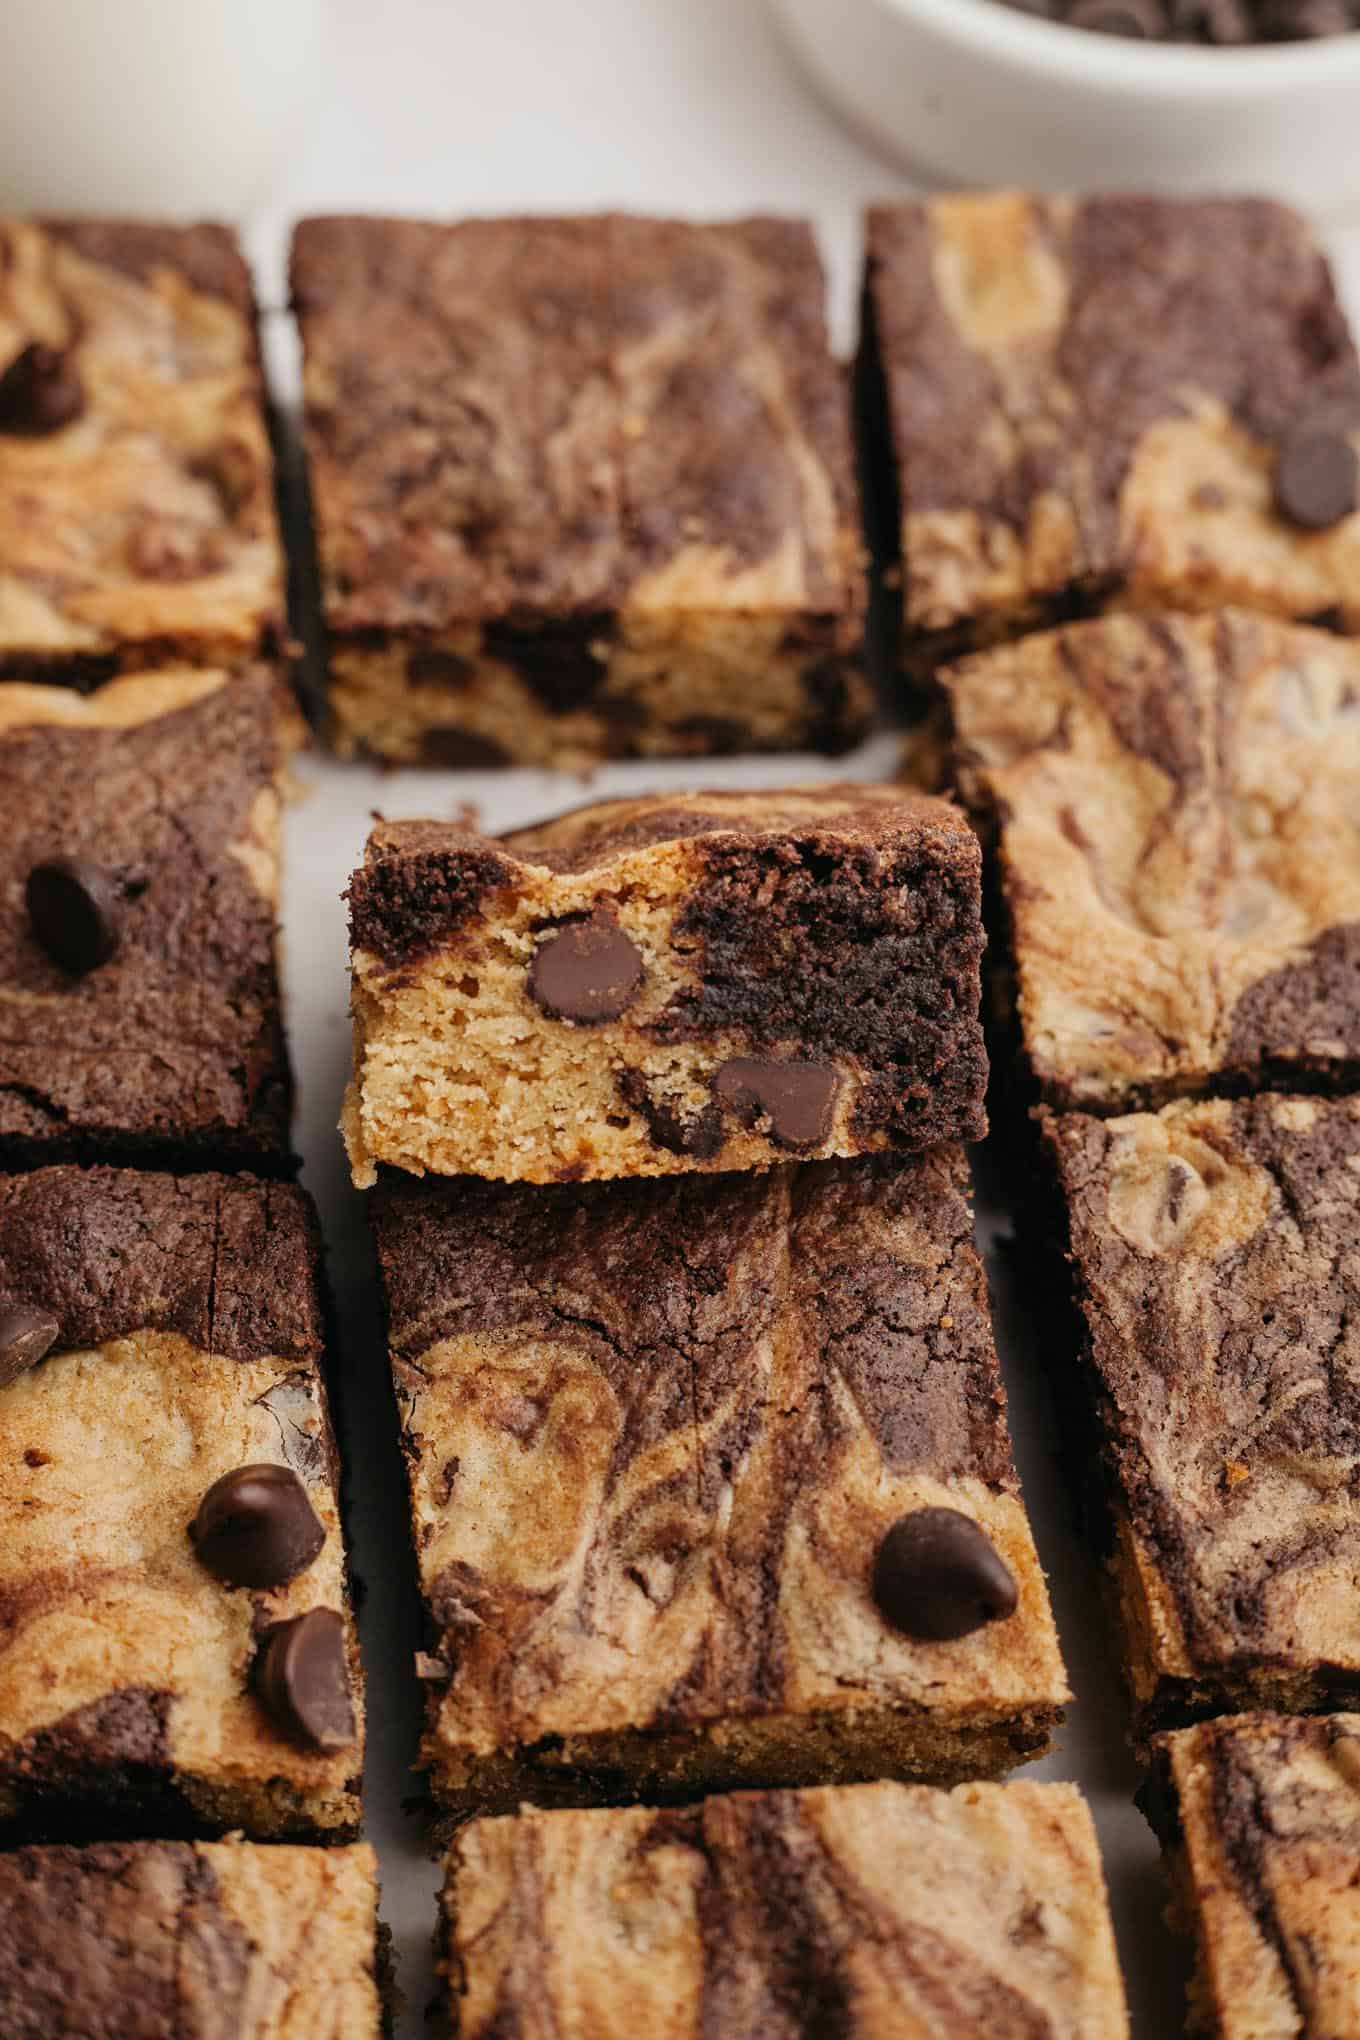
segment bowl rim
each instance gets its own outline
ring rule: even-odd
[[[940,37],[979,57],[1003,58],[1019,69],[1058,75],[1070,83],[1115,86],[1134,94],[1154,91],[1188,101],[1207,101],[1245,90],[1303,88],[1332,79],[1339,63],[1360,73],[1360,30],[1303,41],[1222,47],[1144,42],[1103,34],[1032,16],[996,0],[876,0],[886,11],[933,30]]]

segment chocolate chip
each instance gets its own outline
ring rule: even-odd
[[[47,1312],[24,1304],[0,1305],[0,1386],[5,1386],[36,1365],[44,1358],[59,1336],[60,1327],[57,1319]]]
[[[810,1062],[784,1062],[739,1057],[721,1065],[713,1080],[713,1095],[721,1104],[734,1106],[753,1120],[764,1114],[770,1121],[770,1138],[779,1145],[793,1149],[813,1148],[825,1142],[831,1132],[833,1108],[840,1083],[839,1073],[832,1067]]]
[[[72,975],[83,975],[108,961],[118,949],[121,889],[113,876],[89,860],[62,857],[36,864],[28,874],[25,896],[32,936],[55,963]]]
[[[354,1744],[357,1732],[349,1688],[344,1624],[340,1615],[332,1609],[315,1608],[293,1619],[271,1626],[263,1635],[255,1664],[255,1686],[258,1698],[278,1727],[301,1741],[324,1751],[335,1751]]]
[[[622,930],[610,910],[601,907],[585,918],[564,924],[539,947],[530,966],[527,991],[536,1004],[551,1017],[585,1025],[616,1020],[630,1006],[645,976],[642,952]]]
[[[872,1596],[889,1623],[906,1634],[921,1639],[944,1641],[962,1638],[990,1622],[1012,1616],[1017,1606],[1017,1588],[1012,1574],[986,1535],[970,1517],[947,1507],[925,1507],[900,1518],[883,1537],[873,1565]]]
[[[84,408],[84,392],[71,352],[34,342],[23,348],[0,375],[0,434],[40,436],[60,430],[79,416]]]
[[[285,1465],[265,1463],[242,1466],[220,1477],[204,1495],[189,1533],[202,1564],[226,1585],[262,1589],[283,1585],[309,1567],[323,1547],[326,1533],[297,1474]]]
[[[1291,432],[1279,446],[1274,473],[1274,501],[1282,517],[1307,530],[1323,530],[1335,525],[1360,507],[1360,461],[1351,442],[1339,434],[1304,425]]]

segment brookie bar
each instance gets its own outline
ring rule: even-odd
[[[372,1182],[375,1166],[540,1181],[766,1167],[781,1158],[844,1155],[981,1137],[986,1070],[979,1015],[982,942],[979,847],[962,814],[947,804],[883,787],[840,785],[780,792],[717,792],[599,803],[497,839],[431,821],[381,824],[349,889],[356,1060],[345,1125],[356,1182]]]
[[[1067,1694],[1044,1583],[1016,1482],[962,1152],[946,1146],[912,1162],[831,1163],[717,1177],[544,1187],[410,1178],[385,1170],[371,1200],[410,1480],[413,1530],[431,1633],[426,1761],[439,1809],[452,1816],[518,1804],[686,1796],[735,1784],[803,1784],[888,1775],[943,1781],[1002,1772],[1042,1752]]]
[[[948,197],[870,212],[861,375],[864,446],[884,551],[900,556],[902,656],[908,674],[928,675],[942,659],[1028,629],[1114,605],[1212,610],[1227,604],[1360,629],[1360,366],[1327,262],[1305,220],[1282,206],[1253,199],[1048,198],[1002,193]]]
[[[1110,617],[1024,640],[965,661],[945,675],[961,790],[990,843],[999,918],[996,985],[1007,1042],[999,1066],[1020,1065],[1025,1088],[1057,1108],[1111,1111],[1161,1103],[1179,1094],[1276,1088],[1335,1090],[1360,1086],[1360,647],[1299,627],[1228,611],[1218,618]]]
[[[291,283],[304,343],[307,455],[330,655],[331,695],[341,746],[399,762],[580,764],[608,756],[849,747],[866,727],[870,697],[859,667],[863,576],[845,380],[827,345],[822,271],[806,224],[768,219],[705,225],[606,216],[441,223],[370,218],[304,220],[294,234]]]
[[[273,476],[251,278],[234,233],[215,225],[177,227],[105,220],[0,220],[0,674],[88,686],[118,670],[164,662],[231,664],[280,647],[284,629],[284,570],[275,517]]]
[[[443,1904],[452,2025],[459,2040],[589,2034],[592,2040],[701,2040],[701,2036],[775,2036],[784,2040],[1000,2040],[1040,2034],[1068,2040],[1125,2040],[1128,2024],[1095,1833],[1081,1797],[1072,1785],[963,1785],[948,1793],[882,1782],[838,1789],[744,1793],[671,1810],[521,1812],[518,1817],[475,1821],[459,1833],[449,1857]]]
[[[273,1173],[289,1167],[291,1090],[276,957],[280,790],[295,715],[273,674],[257,668],[237,675],[180,668],[119,677],[87,696],[59,687],[0,683],[0,807],[6,819],[0,850],[0,1167],[67,1159],[125,1160],[175,1166],[251,1166]]]
[[[1046,1119],[1047,1142],[1065,1204],[1074,1290],[1083,1323],[1113,1538],[1112,1566],[1139,1735],[1215,1712],[1262,1706],[1298,1713],[1346,1704],[1360,1689],[1360,1632],[1353,1618],[1360,1577],[1360,1542],[1351,1495],[1360,1453],[1360,1270],[1354,1247],[1360,1218],[1360,1099],[1265,1098],[1183,1104],[1107,1121],[1076,1115]]]
[[[0,1179],[0,1726],[0,1829],[26,1837],[194,1834],[240,1829],[255,1836],[348,1837],[358,1827],[362,1718],[359,1660],[349,1609],[335,1457],[323,1383],[318,1230],[300,1190],[245,1178],[60,1167]]]
[[[362,1844],[326,1850],[230,1843],[155,1842],[26,1848],[0,1856],[0,2028],[8,2040],[377,2040],[384,2030],[377,1919],[377,1866],[371,1850]]]

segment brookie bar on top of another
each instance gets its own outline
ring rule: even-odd
[[[1264,1088],[1347,1089],[1360,1083],[1360,646],[1300,627],[1229,611],[1217,618],[1108,617],[992,650],[945,673],[960,788],[990,840],[1001,919],[998,980],[1008,1063],[1017,1056],[1025,1087],[1058,1109],[1111,1111],[1161,1103],[1179,1094]]]
[[[882,548],[900,556],[902,661],[908,675],[927,676],[942,659],[1033,627],[1115,606],[1215,609],[1227,603],[1360,630],[1360,366],[1325,256],[1304,219],[1280,205],[1252,199],[1046,198],[1011,192],[939,198],[870,212],[861,371],[864,447]]]
[[[85,1847],[28,1847],[0,1856],[0,2029],[8,2040],[377,2040],[384,2033],[382,1959],[378,1936],[376,1860],[364,1844],[333,1848],[265,1847],[235,1840],[220,1843],[116,1842]]]
[[[866,728],[871,698],[860,669],[863,577],[846,379],[826,340],[823,274],[808,226],[775,218],[703,225],[620,217],[430,221],[347,218],[304,220],[293,237],[292,290],[303,336],[307,455],[329,649],[330,692],[340,746],[398,762],[577,764],[611,756],[849,747]]]
[[[1127,1118],[1046,1117],[1047,1144],[1064,1204],[1075,1298],[1084,1328],[1098,1460],[1111,1518],[1113,1579],[1139,1735],[1212,1713],[1261,1706],[1301,1713],[1346,1704],[1360,1688],[1360,1537],[1353,1500],[1360,1446],[1360,1100],[1270,1096],[1180,1104]]]
[[[279,648],[284,634],[284,569],[275,516],[273,471],[250,274],[234,234],[219,225],[168,226],[105,220],[0,220],[0,673],[85,687],[117,670],[165,661],[228,664]]]
[[[415,1179],[384,1170],[372,1201],[430,1641],[425,1759],[438,1808],[449,1816],[519,1803],[685,1796],[734,1784],[799,1784],[891,1775],[943,1781],[1002,1772],[1043,1752],[1068,1694],[1044,1583],[1015,1475],[962,1152],[948,1145],[907,1163],[883,1159],[701,1177],[555,1187]]]
[[[0,807],[6,818],[0,853],[0,1167],[40,1161],[103,1159],[204,1167],[249,1165],[274,1173],[290,1166],[291,1082],[283,1031],[276,951],[280,790],[296,715],[273,674],[259,668],[236,674],[180,668],[118,677],[89,695],[28,683],[0,684]]]
[[[361,1686],[337,1496],[337,1460],[326,1408],[315,1216],[299,1189],[248,1178],[57,1167],[0,1179],[0,1668],[0,1830],[22,1837],[195,1834],[240,1829],[256,1837],[348,1837],[358,1826],[362,1736]]]
[[[1296,2036],[1351,2040],[1360,2032],[1360,1716],[1345,1714],[1308,1718],[1255,1714],[1204,1722],[1160,1739],[1144,1807],[1161,1836],[1174,1883],[1174,1922],[1193,1938],[1197,1962],[1189,2005],[1195,2032],[1211,2040],[1289,2040]]]
[[[883,1782],[835,1789],[741,1793],[680,1808],[534,1812],[473,1822],[458,1833],[448,1859],[443,1905],[451,2022],[458,2040],[588,2034],[591,2040],[757,2035],[796,2040],[954,2040],[1049,2035],[1065,2040],[1126,2040],[1128,2022],[1096,1839],[1088,1808],[1072,1785],[966,1784],[948,1792]]]
[[[777,792],[709,792],[598,803],[496,839],[432,821],[379,825],[349,889],[354,980],[355,1066],[345,1125],[356,1182],[372,1181],[375,1165],[541,1181],[764,1167],[783,1158],[915,1150],[945,1140],[981,1137],[986,1070],[980,1023],[980,850],[963,816],[947,804],[885,787],[839,785]]]

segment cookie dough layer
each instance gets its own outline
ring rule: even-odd
[[[1120,2040],[1129,2030],[1094,1828],[1074,1786],[967,1784],[948,1793],[892,1784],[741,1794],[675,1810],[523,1812],[516,1818],[477,1821],[460,1831],[449,1858],[443,1903],[453,2028],[459,2040],[486,2040],[508,2029],[528,2040],[589,2033],[593,2040],[627,2040],[640,2031],[664,2040],[700,2040],[701,2035],[843,2036],[843,2040],[948,2040],[1041,2033],[1077,2040]]]
[[[609,1798],[688,1796],[734,1784],[798,1784],[889,1775],[941,1780],[1001,1772],[1043,1751],[1067,1693],[1042,1575],[1017,1487],[961,1152],[944,1147],[912,1163],[829,1164],[718,1178],[548,1188],[413,1180],[385,1171],[372,1201],[433,1657],[425,1760],[445,1812]],[[929,1507],[960,1512],[1013,1578],[1015,1610],[944,1642],[894,1627],[880,1607],[875,1566],[897,1520]]]
[[[1345,1702],[1360,1680],[1360,1637],[1352,1616],[1360,1581],[1360,1545],[1351,1495],[1360,1463],[1360,1283],[1354,1247],[1360,1212],[1360,1101],[1270,1097],[1241,1102],[1211,1101],[1103,1122],[1077,1115],[1046,1122],[1047,1139],[1067,1209],[1075,1292],[1084,1319],[1114,1528],[1113,1571],[1140,1734],[1207,1714],[1261,1706],[1302,1713]]]
[[[244,1179],[60,1168],[0,1179],[0,1306],[49,1315],[57,1330],[48,1355],[0,1386],[0,1762],[0,1824],[33,1836],[242,1831],[265,1837],[314,1833],[340,1839],[357,1829],[362,1748],[361,1676],[348,1602],[335,1453],[323,1388],[317,1233],[312,1208],[297,1189]],[[206,1490],[232,1469],[267,1462],[292,1468],[325,1535],[318,1555],[287,1585],[256,1590],[226,1585],[199,1557],[188,1532]],[[285,1731],[252,1684],[265,1629],[316,1607],[343,1614],[355,1740],[340,1751],[317,1749]]]
[[[276,953],[280,787],[297,717],[272,674],[260,668],[232,675],[179,668],[120,677],[88,696],[33,683],[0,685],[0,805],[8,818],[0,854],[0,1164],[18,1167],[45,1160],[125,1159],[182,1166],[251,1165],[273,1171],[289,1166],[292,1086],[283,1031]],[[55,858],[91,864],[111,893],[118,945],[111,959],[78,975],[63,967],[39,940],[25,897],[32,868]]]
[[[1006,989],[1030,1086],[1055,1107],[1114,1112],[1200,1091],[1360,1087],[1360,803],[1360,649],[1321,633],[1229,611],[1217,619],[1111,617],[1027,640],[962,663],[943,676],[953,717],[960,788],[991,839],[1011,984]]]
[[[980,852],[965,819],[947,804],[889,788],[844,785],[776,793],[707,793],[599,803],[495,840],[435,822],[380,825],[350,886],[355,1065],[345,1127],[356,1183],[371,1183],[380,1161],[413,1171],[543,1181],[764,1167],[788,1155],[845,1155],[981,1136],[986,1069],[980,1026]]]
[[[919,673],[963,649],[1111,605],[1212,610],[1231,603],[1292,618],[1360,628],[1360,514],[1311,530],[1281,515],[1273,496],[1277,459],[1294,434],[1312,430],[1360,448],[1360,367],[1326,260],[1305,221],[1282,206],[1255,200],[1047,199],[1003,193],[942,198],[870,212],[861,380],[866,394],[865,450],[889,550],[900,551],[904,664]]]
[[[230,1842],[197,1845],[169,1842],[23,1849],[0,1857],[0,2025],[9,2040],[95,2040],[95,2036],[132,2035],[149,2040],[376,2040],[383,2028],[378,1972],[376,1858],[362,1845],[324,1850]]]
[[[750,749],[847,749],[865,731],[871,702],[858,657],[864,597],[846,392],[825,335],[823,274],[808,227],[770,219],[701,226],[617,217],[436,222],[371,219],[305,220],[294,234],[292,285],[303,336],[308,460],[331,659],[332,696],[341,747],[400,762],[580,764],[615,755],[688,755]]]
[[[33,344],[55,351],[64,400],[44,422],[0,408],[0,672],[87,686],[117,670],[165,659],[217,664],[276,648],[283,636],[284,582],[251,279],[234,234],[218,226],[173,227],[110,221],[0,221],[0,376]]]
[[[1192,2028],[1217,2040],[1287,2040],[1313,2034],[1348,2040],[1360,2034],[1360,1717],[1344,1714],[1308,1720],[1258,1714],[1201,1724],[1162,1739],[1158,1753],[1158,1777],[1147,1806],[1162,1834],[1175,1886],[1177,1920],[1194,1937],[1198,1967],[1191,1992]]]

